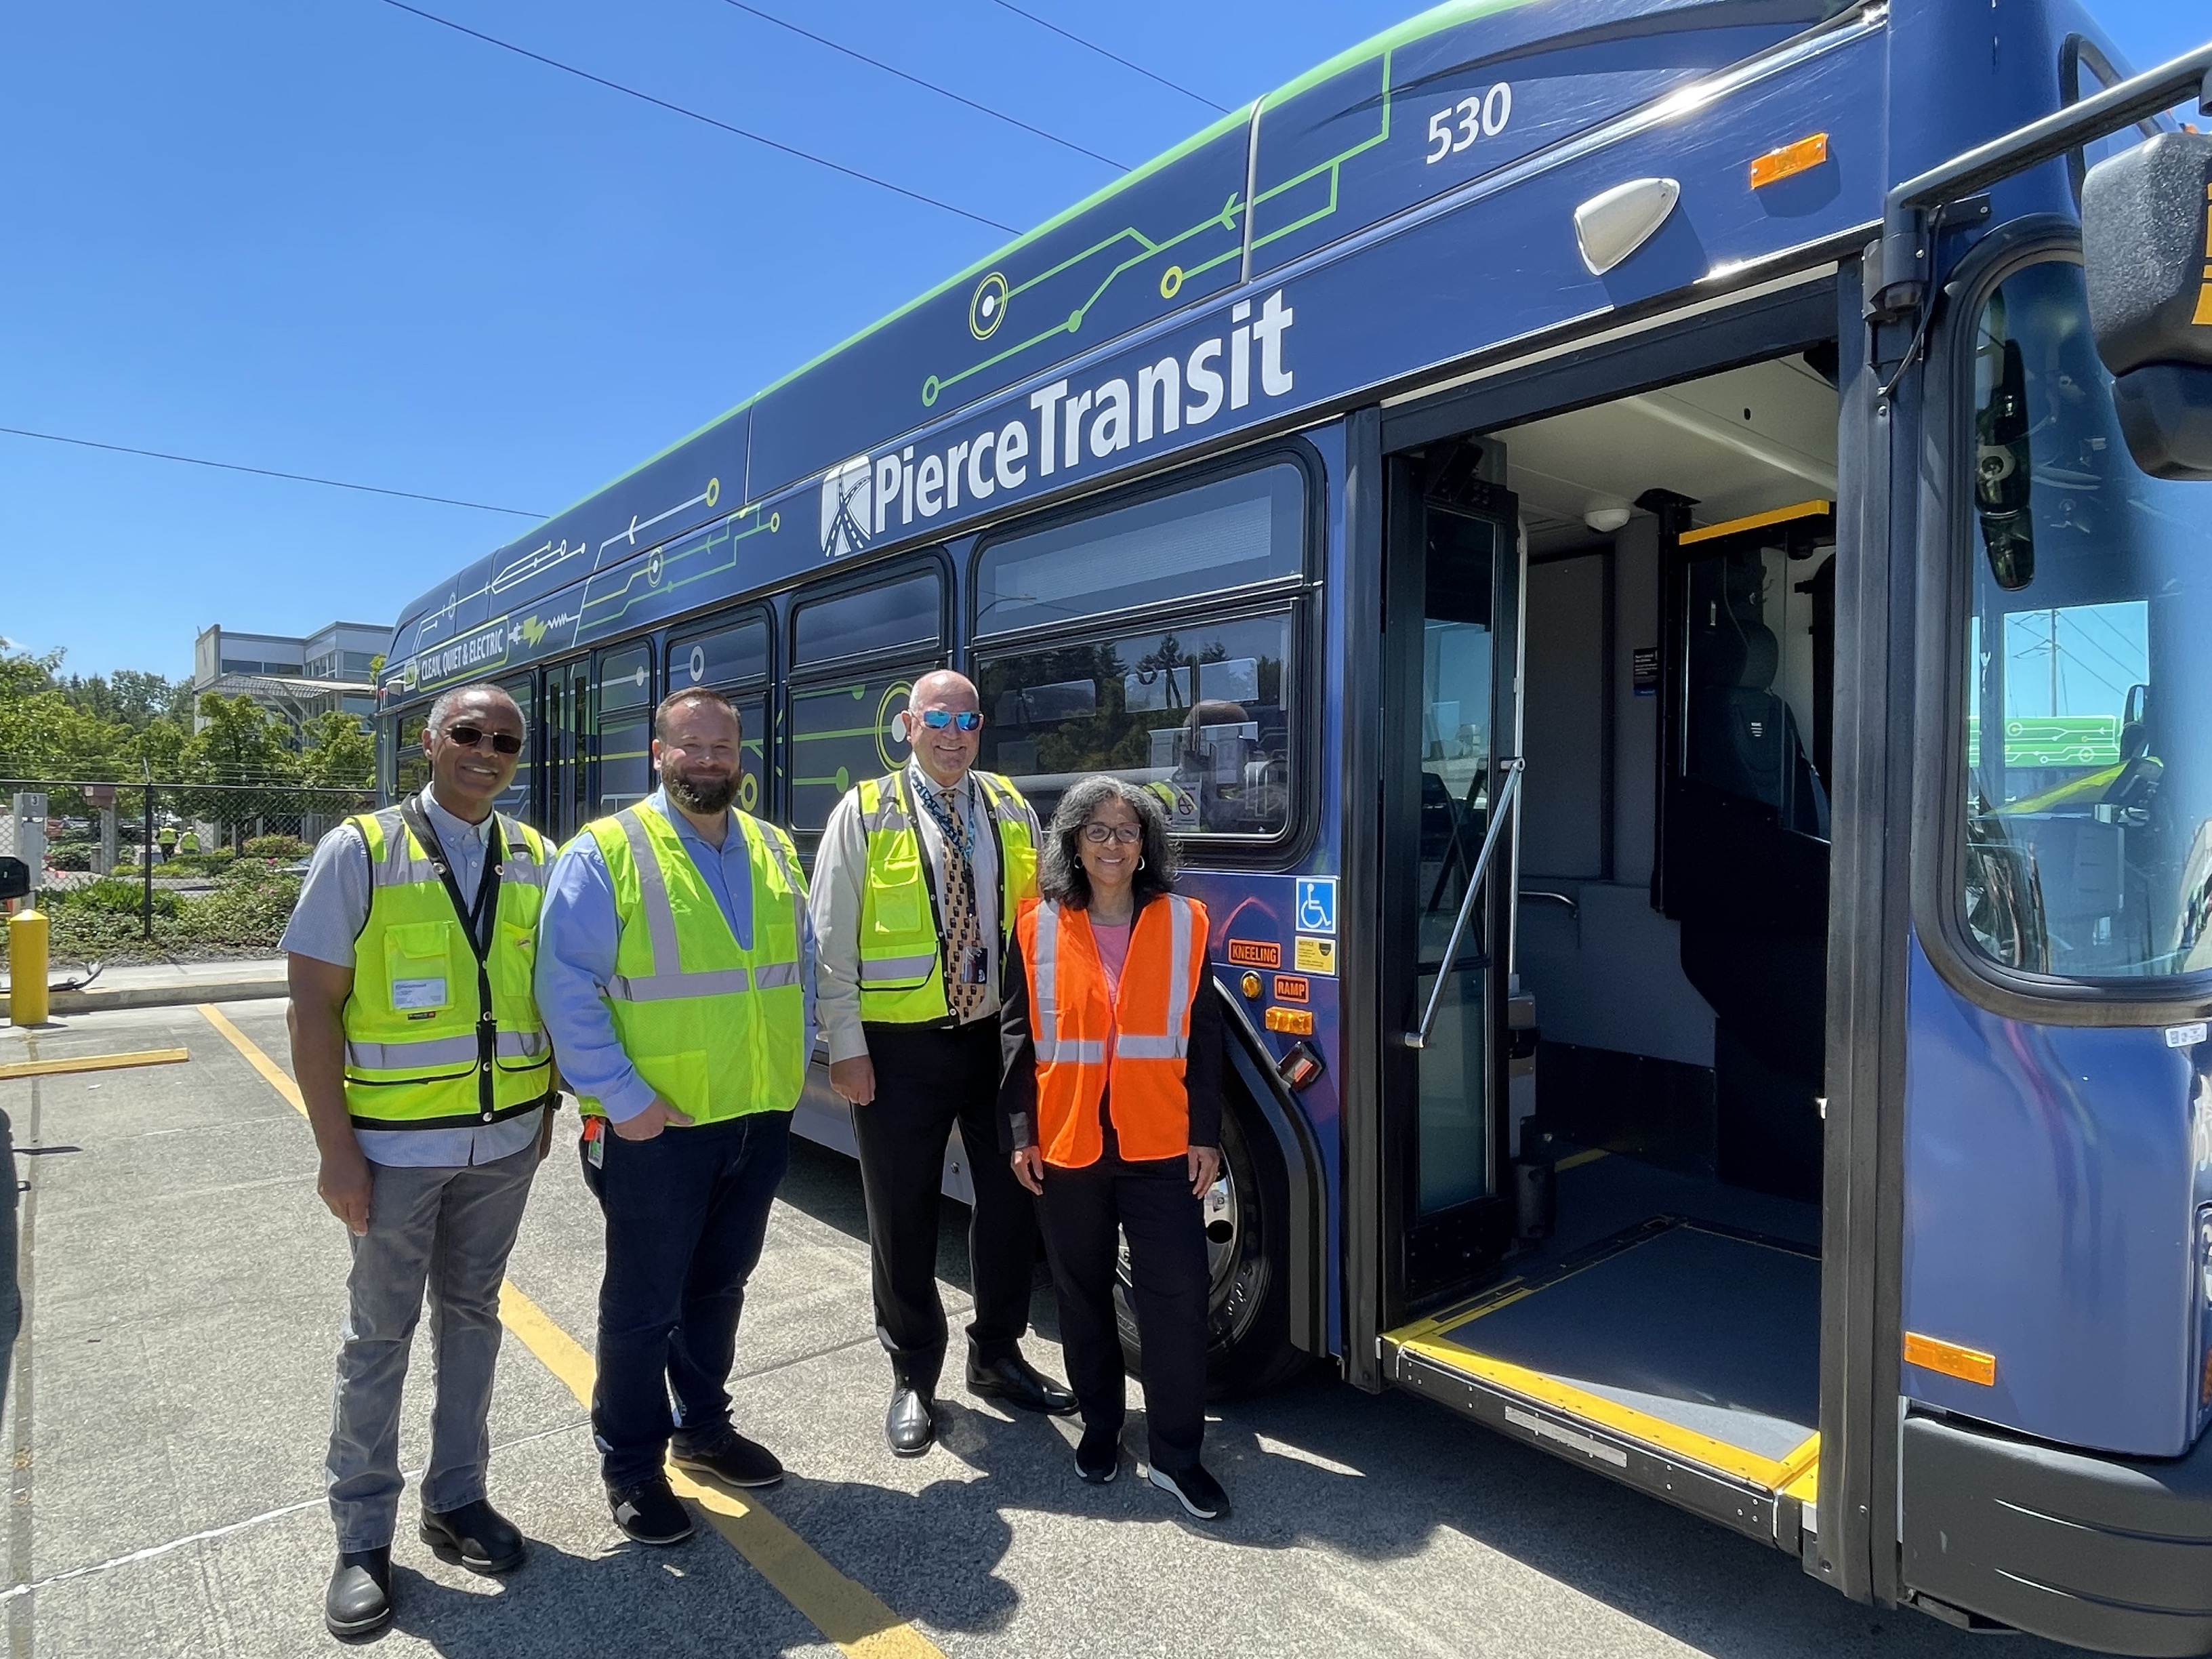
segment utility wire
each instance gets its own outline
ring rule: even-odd
[[[1030,124],[1004,112],[976,101],[942,86],[816,33],[741,0],[724,0],[730,6],[833,51],[1058,145],[1121,171],[1127,171],[1127,165]]]
[[[537,512],[248,465],[0,425],[0,434],[110,452],[362,492],[538,520],[548,516]]]
[[[1224,114],[1227,109],[1208,98],[1159,75],[1007,0],[992,0],[994,3],[1121,66]]]
[[[532,61],[812,164],[1011,234],[1019,234],[1015,228],[876,176],[796,148],[475,29],[399,0],[382,0],[385,3],[416,17]]]

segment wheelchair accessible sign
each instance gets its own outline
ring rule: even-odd
[[[1294,967],[1298,972],[1333,975],[1336,973],[1337,882],[1335,878],[1300,878],[1296,879]]]

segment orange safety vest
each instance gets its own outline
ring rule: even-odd
[[[1185,1073],[1194,1000],[1206,983],[1208,917],[1202,902],[1170,893],[1142,907],[1135,921],[1117,998],[1113,997],[1086,913],[1046,900],[1024,905],[1015,928],[1027,972],[1037,1069],[1037,1141],[1047,1162],[1062,1168],[1087,1167],[1103,1155],[1100,1105],[1104,1097],[1124,1160],[1139,1161],[1180,1156],[1188,1150],[1188,1105]]]

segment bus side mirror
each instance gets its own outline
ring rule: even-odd
[[[13,857],[0,857],[0,903],[27,896],[31,891],[31,875],[27,864],[22,860]]]
[[[2212,136],[2167,131],[2091,167],[2082,190],[2081,218],[2089,313],[2098,355],[2115,378],[2114,399],[2124,435],[2136,465],[2154,477],[2212,481]]]

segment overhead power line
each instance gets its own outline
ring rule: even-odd
[[[994,3],[1125,68],[1224,114],[1227,112],[1225,107],[1194,91],[1152,71],[1007,0],[993,0]]]
[[[860,170],[804,150],[480,31],[399,0],[383,0],[384,3],[422,20],[585,81],[635,99],[807,162],[1010,234],[1018,234],[1016,228]]]
[[[726,4],[827,48],[1070,150],[1125,172],[1127,165],[915,75],[812,32],[740,0],[725,0]]]
[[[548,516],[541,513],[432,495],[121,445],[2,425],[0,434],[109,452],[367,493],[538,520]]]

